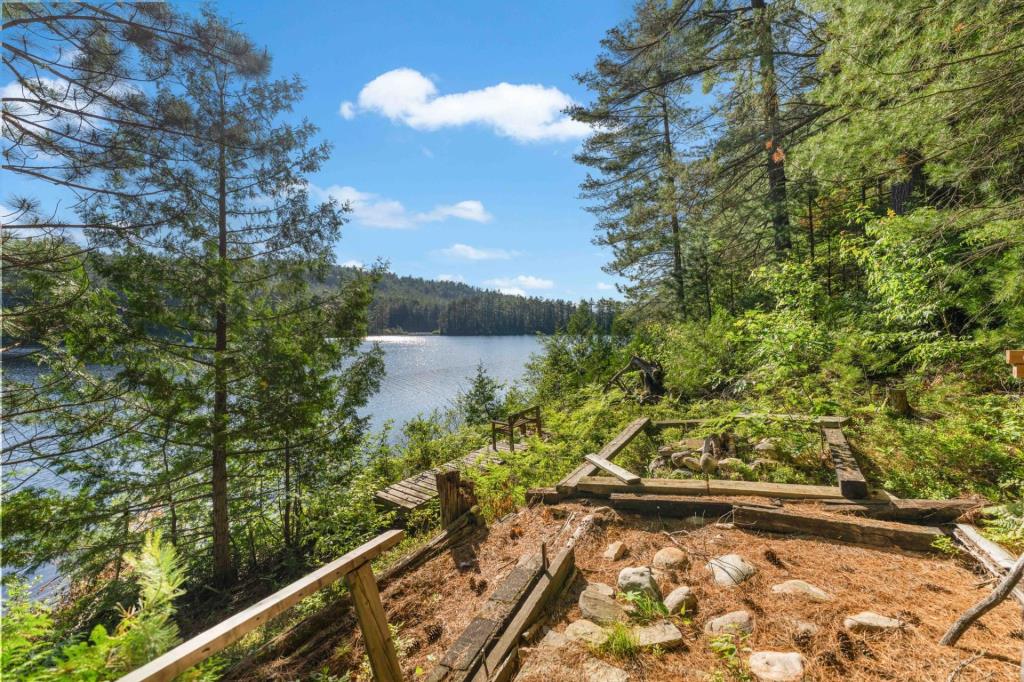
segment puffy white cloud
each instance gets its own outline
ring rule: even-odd
[[[464,283],[465,279],[463,275],[443,274],[438,274],[435,279],[438,281],[445,282]]]
[[[524,142],[581,138],[590,132],[590,127],[561,113],[574,101],[559,89],[536,84],[512,84],[504,82],[476,90],[440,95],[433,81],[414,69],[400,68],[382,74],[365,85],[358,95],[358,108],[363,111],[374,112],[419,130],[430,130],[474,124],[487,126],[499,134]],[[345,114],[347,102],[342,104],[342,116],[349,117]],[[355,110],[350,106],[347,111],[354,116]]]
[[[340,263],[341,268],[342,267],[361,269],[364,269],[364,263],[356,259],[350,259]]]
[[[355,105],[349,101],[341,102],[339,109],[339,115],[346,120],[351,120],[356,116]]]
[[[441,250],[440,254],[451,258],[474,261],[495,260],[507,260],[513,257],[516,253],[501,249],[479,248],[464,244],[456,243],[449,247]]]
[[[601,291],[615,291],[615,286],[611,284],[604,282],[599,282],[596,284],[596,288]]]
[[[499,290],[508,289],[528,290],[545,289],[550,289],[554,287],[554,281],[529,275],[519,275],[515,277],[497,278],[486,280],[485,284],[498,288]]]
[[[527,292],[520,288],[516,287],[502,287],[498,289],[499,293],[510,295],[525,297],[528,296]]]
[[[358,190],[350,186],[333,185],[325,188],[310,185],[310,193],[321,200],[332,198],[339,202],[350,206],[352,218],[357,222],[365,226],[389,229],[408,229],[423,223],[438,222],[453,218],[483,223],[491,221],[494,217],[487,212],[482,203],[476,200],[465,200],[453,204],[436,206],[431,211],[411,214],[401,202]]]

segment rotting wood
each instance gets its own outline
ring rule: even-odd
[[[896,547],[912,551],[933,551],[932,543],[939,537],[944,537],[944,533],[937,527],[894,523],[880,523],[854,517],[838,519],[798,514],[790,511],[737,505],[733,512],[733,521],[739,527],[781,533],[795,533],[819,536],[842,541],[878,547]]]
[[[1024,553],[1016,561],[1009,572],[1002,578],[990,594],[973,606],[958,619],[949,629],[940,640],[940,644],[947,646],[953,646],[970,626],[1008,597],[1024,575]]]
[[[526,491],[525,497],[527,505],[531,505],[539,503],[547,505],[553,505],[561,502],[562,496],[555,487],[543,487],[541,488],[531,488]]]
[[[398,544],[405,535],[402,530],[391,530],[384,533],[330,563],[294,582],[237,614],[170,650],[152,661],[120,678],[121,682],[160,682],[173,679],[181,673],[243,638],[248,633],[320,589],[329,585]]]
[[[689,518],[695,516],[715,520],[723,517],[731,513],[733,506],[732,502],[701,499],[689,499],[675,496],[623,493],[612,493],[604,503],[616,510],[625,510],[674,518]]]
[[[855,502],[844,499],[820,501],[828,511],[853,514],[881,520],[909,522],[929,522],[933,524],[951,523],[966,513],[980,506],[977,500],[938,500],[916,499],[874,500],[859,500]]]
[[[638,493],[658,495],[705,496],[749,496],[788,499],[834,499],[840,497],[839,487],[795,484],[783,484],[741,481],[688,479],[671,479],[643,478],[638,486],[627,485],[615,478],[590,476],[581,478],[576,487],[578,491],[593,495],[606,496],[615,493]]]
[[[631,441],[641,432],[646,430],[652,422],[648,417],[642,417],[632,422],[598,452],[597,456],[608,461],[613,460],[616,455],[628,446]],[[555,485],[559,493],[563,495],[570,495],[575,493],[577,484],[582,478],[593,475],[597,470],[596,466],[589,462],[584,462]]]
[[[368,562],[346,575],[345,579],[350,591],[374,678],[378,682],[402,682],[402,674],[386,617],[372,570]]]
[[[446,527],[469,511],[477,501],[472,481],[461,481],[461,473],[457,470],[439,472],[434,476],[440,502],[440,518],[442,527]]]
[[[902,386],[887,386],[886,393],[885,403],[889,411],[896,416],[907,418],[913,416],[913,409],[910,405],[906,388]]]
[[[982,536],[976,527],[970,524],[957,524],[953,532],[953,536],[961,545],[984,569],[999,580],[1014,566],[1014,559],[1004,548]],[[1024,587],[1018,586],[1012,590],[1013,597],[1024,606]]]
[[[725,422],[736,419],[803,422],[813,423],[821,426],[840,427],[850,422],[850,417],[837,415],[829,416],[817,416],[797,414],[741,412],[733,415],[725,415],[715,418],[703,418],[673,419],[653,421],[652,427],[659,429],[698,426],[714,422]]]
[[[632,485],[639,484],[641,480],[640,476],[633,473],[622,467],[597,456],[588,454],[584,457],[590,463],[617,478],[624,483]]]
[[[868,497],[868,485],[858,465],[846,436],[840,427],[828,427],[822,426],[821,431],[829,450],[836,473],[841,495],[846,498],[855,499],[861,499]]]

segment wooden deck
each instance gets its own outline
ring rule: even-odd
[[[508,443],[499,443],[496,451],[488,445],[476,450],[461,458],[449,461],[438,467],[427,470],[393,484],[377,492],[375,496],[378,502],[406,513],[419,508],[438,496],[435,479],[435,474],[442,470],[462,469],[503,463],[499,453],[509,451]],[[518,444],[515,451],[521,451],[527,447],[522,444]]]

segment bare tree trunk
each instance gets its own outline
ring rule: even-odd
[[[667,177],[669,185],[672,189],[672,205],[670,209],[670,218],[672,238],[673,262],[673,275],[680,314],[685,311],[685,294],[684,273],[682,259],[681,230],[675,199],[675,180],[671,173],[671,168],[662,168],[663,177]],[[673,158],[673,150],[667,102],[667,94],[663,91],[661,100],[662,110],[663,140],[666,160]]]
[[[291,549],[293,540],[291,530],[291,508],[292,504],[291,497],[290,455],[290,444],[286,439],[284,453],[284,485],[285,489],[284,494],[283,525],[283,540],[286,547]]]
[[[1002,579],[988,596],[979,602],[961,616],[950,628],[940,640],[940,644],[947,646],[953,646],[970,626],[1005,599],[1024,575],[1024,554],[1022,554],[1006,576]]]

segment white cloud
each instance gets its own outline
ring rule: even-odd
[[[440,251],[442,255],[452,258],[475,261],[492,260],[507,260],[513,257],[514,253],[503,249],[497,249],[479,248],[464,244],[457,243]]]
[[[361,269],[364,269],[364,263],[356,259],[350,259],[340,263],[341,268],[342,267]]]
[[[560,113],[574,102],[570,97],[556,88],[535,84],[510,84],[504,82],[476,90],[440,95],[433,81],[414,69],[400,68],[382,74],[365,85],[358,95],[358,108],[363,111],[374,112],[419,130],[430,130],[474,124],[487,126],[498,134],[524,142],[573,139],[588,135],[590,127]],[[341,115],[346,117],[346,102],[342,104]],[[350,107],[347,111],[355,116],[355,110]]]
[[[597,289],[603,291],[611,291],[615,290],[615,286],[611,284],[604,282],[599,282],[595,285]]]
[[[481,201],[473,200],[465,200],[453,204],[435,206],[431,211],[411,214],[401,202],[371,193],[360,191],[350,186],[333,185],[326,188],[310,185],[310,193],[322,200],[332,198],[339,202],[350,206],[354,221],[366,226],[389,229],[408,229],[423,223],[438,222],[453,218],[483,223],[491,221],[494,217],[487,212]]]
[[[464,283],[465,279],[463,275],[443,274],[438,274],[435,279],[438,281],[445,282]]]
[[[519,276],[508,278],[497,278],[486,280],[485,284],[498,288],[499,290],[508,289],[528,290],[545,289],[550,289],[554,287],[554,281],[529,275],[517,275]]]
[[[354,104],[349,101],[341,102],[339,109],[339,115],[346,120],[351,120],[355,117],[356,113]]]
[[[502,287],[498,289],[499,293],[510,295],[525,297],[528,296],[527,292],[520,288],[514,287]]]

